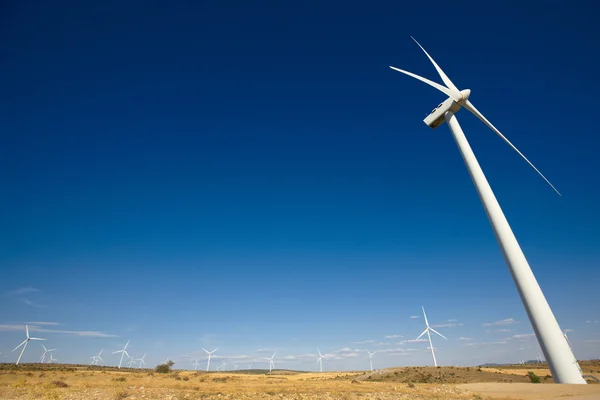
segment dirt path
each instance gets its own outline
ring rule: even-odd
[[[491,399],[538,400],[600,400],[600,385],[595,385],[591,384],[585,385],[568,385],[546,384],[516,383],[497,383],[488,382],[484,383],[458,384],[456,387],[474,392]]]

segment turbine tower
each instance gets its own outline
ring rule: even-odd
[[[271,358],[264,358],[265,360],[269,360],[269,373],[271,373],[273,368],[274,368],[274,364],[273,360],[276,353],[274,353]]]
[[[47,353],[50,352],[57,350],[58,349],[46,349],[44,345],[42,344],[44,351],[40,359],[40,363],[43,363],[45,359]]]
[[[376,352],[371,353],[366,349],[365,349],[369,356],[370,371],[373,371],[372,360],[372,354],[373,356]]]
[[[434,364],[437,368],[437,362],[436,360],[431,338],[430,331],[435,333],[447,340],[449,340],[447,338],[429,326],[427,318],[425,312],[424,307],[422,307],[423,312],[425,321],[426,323],[426,328],[422,333],[416,340],[420,339],[426,332],[427,334],[429,343],[432,354]]]
[[[126,353],[128,357],[130,357],[126,350],[127,347],[130,342],[130,340],[128,340],[128,341],[122,350],[119,350],[112,353],[113,354],[121,353],[121,356],[118,368],[120,369],[122,364],[123,358],[123,357]]]
[[[13,352],[17,350],[19,347],[23,346],[23,348],[20,354],[16,363],[16,365],[18,365],[30,340],[44,340],[46,339],[30,337],[27,324],[25,325],[26,329],[26,339],[14,349],[13,348]]]
[[[211,351],[210,352],[204,349],[202,350],[204,351],[208,354],[207,369],[205,370],[209,371],[210,366],[210,362],[212,355],[212,353],[216,352],[219,349],[217,348]]]
[[[322,363],[323,355],[321,354],[319,349],[317,348],[319,356],[317,363],[321,364],[320,365],[320,372],[323,372],[323,368]]]
[[[428,115],[423,122],[434,129],[445,121],[448,125],[472,179],[501,249],[541,348],[546,358],[553,377],[556,383],[586,384],[585,379],[581,376],[579,366],[542,291],[514,234],[459,124],[454,114],[464,107],[482,121],[514,150],[560,195],[556,189],[541,173],[504,135],[481,114],[469,100],[470,89],[460,91],[419,43],[413,38],[434,66],[446,86],[444,86],[412,73],[390,66],[390,68],[419,80],[435,88],[449,97]]]

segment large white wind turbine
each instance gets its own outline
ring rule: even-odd
[[[370,370],[373,371],[372,360],[372,356],[377,352],[370,353],[372,352],[370,352],[366,349],[365,349],[369,356]]]
[[[28,328],[27,324],[25,325],[26,329],[26,339],[14,349],[13,348],[13,352],[17,350],[19,347],[23,346],[22,350],[20,354],[16,363],[16,365],[18,365],[30,340],[44,340],[46,339],[30,337]]]
[[[548,362],[553,377],[556,383],[586,384],[580,373],[578,364],[540,287],[494,194],[454,114],[464,107],[482,121],[514,150],[560,195],[556,189],[541,173],[504,135],[481,114],[469,100],[470,89],[460,91],[419,43],[415,41],[432,63],[446,86],[444,86],[412,73],[390,66],[390,68],[419,80],[435,88],[449,97],[431,112],[424,121],[430,128],[435,128],[446,121],[457,144],[486,212],[535,333]]]
[[[118,368],[120,369],[122,364],[123,358],[123,357],[126,353],[128,357],[130,357],[126,350],[127,347],[130,342],[130,340],[128,340],[128,341],[122,350],[119,350],[112,353],[113,354],[121,353],[121,356]]]
[[[211,351],[210,352],[204,349],[202,350],[204,351],[208,354],[207,367],[207,371],[209,371],[210,366],[210,362],[212,355],[212,353],[216,352],[219,349],[217,348]]]
[[[52,352],[58,350],[56,349],[46,349],[44,345],[42,344],[44,351],[40,359],[40,363],[43,363],[48,352]]]
[[[422,333],[416,340],[420,339],[426,332],[427,334],[429,343],[432,354],[434,364],[437,368],[437,362],[436,360],[431,338],[430,331],[435,333],[447,340],[449,340],[447,338],[429,326],[427,318],[425,312],[424,307],[422,307],[423,312],[425,321],[426,323],[426,328]]]
[[[319,356],[317,362],[318,363],[320,364],[320,372],[323,372],[323,368],[322,363],[323,355],[321,354],[319,349],[317,348]]]
[[[273,357],[267,358],[266,357],[263,359],[268,360],[269,360],[269,373],[273,371],[272,370],[274,367],[274,362],[273,360],[276,353],[275,353],[271,356]]]

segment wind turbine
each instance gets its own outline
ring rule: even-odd
[[[42,357],[41,355],[40,363],[43,363],[45,359],[47,353],[50,352],[57,350],[58,349],[49,349],[51,350],[46,349],[44,345],[42,343],[42,346],[44,350]]]
[[[128,367],[131,368],[132,368],[132,364],[133,366],[135,362],[135,359],[134,358],[135,357],[127,355],[131,358],[130,359],[127,364]]]
[[[587,384],[580,373],[578,364],[543,293],[491,188],[454,114],[464,107],[482,121],[514,150],[560,195],[556,189],[541,173],[504,135],[481,114],[469,100],[471,91],[467,89],[460,91],[419,43],[413,38],[434,66],[446,86],[444,86],[412,73],[390,66],[393,69],[423,82],[445,94],[448,98],[429,114],[424,121],[430,128],[435,128],[446,121],[461,153],[497,239],[541,348],[545,355],[555,383]]]
[[[322,362],[323,356],[320,352],[321,351],[317,348],[319,356],[318,361],[317,359],[317,363],[321,364],[320,365],[320,372],[323,372]]]
[[[147,354],[148,353],[144,353],[144,355],[140,358],[136,360],[139,361],[139,366],[140,370],[142,368],[142,364],[144,365],[146,364],[144,359]]]
[[[432,353],[434,364],[437,368],[437,362],[436,360],[431,338],[430,331],[435,333],[447,340],[449,340],[447,338],[429,326],[427,318],[425,312],[424,307],[422,307],[425,321],[426,323],[426,328],[422,333],[416,340],[420,339],[426,332],[428,337],[430,348]]]
[[[365,349],[369,356],[370,370],[373,371],[372,360],[372,354],[373,356],[376,352],[371,353],[366,349]]]
[[[25,324],[26,330],[26,339],[14,349],[13,348],[13,352],[17,350],[19,347],[23,346],[23,348],[20,354],[16,363],[16,365],[18,365],[30,340],[44,340],[46,339],[30,337],[29,335],[28,326],[29,325]]]
[[[53,357],[53,353],[50,353],[50,358],[48,362],[48,363],[52,363],[56,361],[60,361],[58,359],[54,359]]]
[[[104,360],[101,357],[101,355],[103,351],[103,349],[102,348],[98,355],[91,357],[93,361],[92,361],[91,365],[98,365],[98,362]]]
[[[207,369],[207,371],[209,371],[211,356],[212,358],[212,353],[216,352],[219,349],[217,348],[211,351],[210,352],[204,349],[202,350],[204,351],[208,354]]]
[[[269,360],[269,373],[273,372],[272,371],[272,368],[274,368],[274,364],[273,359],[276,353],[274,353],[271,358],[266,358],[266,357],[263,359],[268,360]]]
[[[126,350],[127,347],[130,342],[130,340],[128,340],[128,341],[122,350],[119,350],[112,353],[113,354],[121,353],[121,356],[118,368],[120,369],[122,364],[123,358],[123,357],[126,353],[128,357],[130,357]]]
[[[196,361],[192,364],[194,366],[194,370],[197,371],[197,369],[200,364],[199,365],[198,360],[194,360]]]

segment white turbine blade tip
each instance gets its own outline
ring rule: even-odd
[[[414,78],[435,88],[450,97],[455,98],[456,96],[451,91],[451,90],[437,83],[425,78],[405,70],[400,69],[392,66],[388,66],[392,69]],[[458,98],[460,100],[460,93]]]
[[[547,178],[520,152],[500,131],[484,117],[482,113],[478,111],[472,103],[468,99],[463,106],[472,113],[491,129],[500,137],[515,151],[535,170],[554,191],[560,196],[562,196],[561,194]]]
[[[453,93],[453,95],[458,96],[458,100],[460,100],[460,92],[456,86],[452,82],[449,78],[438,65],[424,48],[420,44],[415,38],[410,36],[426,55],[434,66],[434,67],[447,87],[450,88]]]

